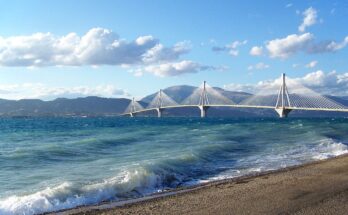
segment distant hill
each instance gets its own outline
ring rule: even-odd
[[[121,99],[113,98],[87,97],[83,98],[69,99],[63,98],[59,98],[52,101],[47,101],[27,99],[19,100],[17,101],[0,99],[0,115],[7,116],[59,116],[82,115],[86,115],[90,116],[99,115],[115,115],[123,112],[128,105],[130,101],[129,99],[119,98]]]
[[[89,97],[72,99],[60,98],[50,101],[44,101],[35,99],[9,100],[0,99],[0,116],[115,116],[123,112],[129,104],[131,100],[124,98],[104,98],[91,96]],[[208,116],[244,117],[275,117],[277,116],[274,110],[266,109],[249,109],[227,108],[210,108],[208,111]],[[179,103],[187,97],[196,89],[196,87],[184,85],[179,86],[175,86],[164,89],[164,92]],[[196,108],[178,108],[165,110],[163,114],[170,116],[199,116],[199,110]],[[324,112],[306,111],[293,111],[289,116],[296,116],[300,117],[305,116],[348,116],[347,113]],[[253,95],[248,93],[227,91],[221,88],[213,88],[215,89],[228,98],[229,98],[237,103]],[[348,97],[339,97],[329,96],[329,98],[342,104],[348,106]],[[154,93],[143,98],[140,102],[145,108],[157,93]],[[155,113],[148,112],[140,115],[149,116],[154,116]]]

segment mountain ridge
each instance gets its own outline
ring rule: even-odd
[[[70,99],[72,98],[58,98],[49,101],[45,101],[38,99],[24,99],[16,100],[0,99],[0,116],[12,116],[16,117],[21,116],[25,117],[36,116],[115,116],[121,114],[128,106],[131,100],[127,98],[107,98],[95,96],[89,96]],[[262,116],[266,117],[271,116],[276,116],[274,110],[230,108],[210,108],[207,115],[214,116],[228,116],[247,117]],[[197,88],[189,85],[179,85],[166,88],[163,91],[169,96],[179,103],[183,101],[187,97]],[[214,87],[218,92],[237,103],[253,95],[245,92],[228,91],[218,87]],[[187,108],[169,109],[164,111],[164,115],[173,116],[198,116],[199,112],[196,108]],[[315,112],[311,111],[307,112],[301,111],[295,111],[290,115],[301,116],[348,116],[348,114],[343,113]],[[155,97],[156,93],[154,93],[144,97],[139,101],[144,107]],[[330,96],[328,97],[347,106],[348,106],[348,97],[340,97]],[[154,116],[154,113],[149,112],[140,114],[146,116]]]

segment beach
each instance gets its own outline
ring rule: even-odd
[[[348,210],[348,156],[345,155],[322,161],[315,162],[295,167],[287,168],[276,171],[261,173],[255,176],[251,176],[241,177],[234,179],[212,182],[184,190],[180,190],[176,192],[154,196],[133,202],[117,203],[106,203],[95,206],[82,207],[66,211],[61,212],[61,214],[170,214],[347,214]]]

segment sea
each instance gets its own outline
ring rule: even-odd
[[[246,119],[232,118],[194,118],[174,117],[160,118],[94,117],[88,118],[69,117],[55,118],[0,118],[0,215],[24,215],[38,214],[71,208],[84,205],[92,205],[107,201],[119,201],[137,198],[177,188],[188,187],[202,183],[230,178],[293,166],[344,154],[348,152],[348,118],[250,118]]]

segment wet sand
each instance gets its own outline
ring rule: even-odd
[[[145,198],[141,200],[117,203],[107,203],[96,206],[92,206],[82,207],[62,212],[59,214],[86,214],[90,215],[99,214],[107,215],[114,214],[225,214],[319,214],[348,214],[348,156],[341,156],[336,158],[272,172],[229,180],[214,182],[191,188],[174,192]]]

